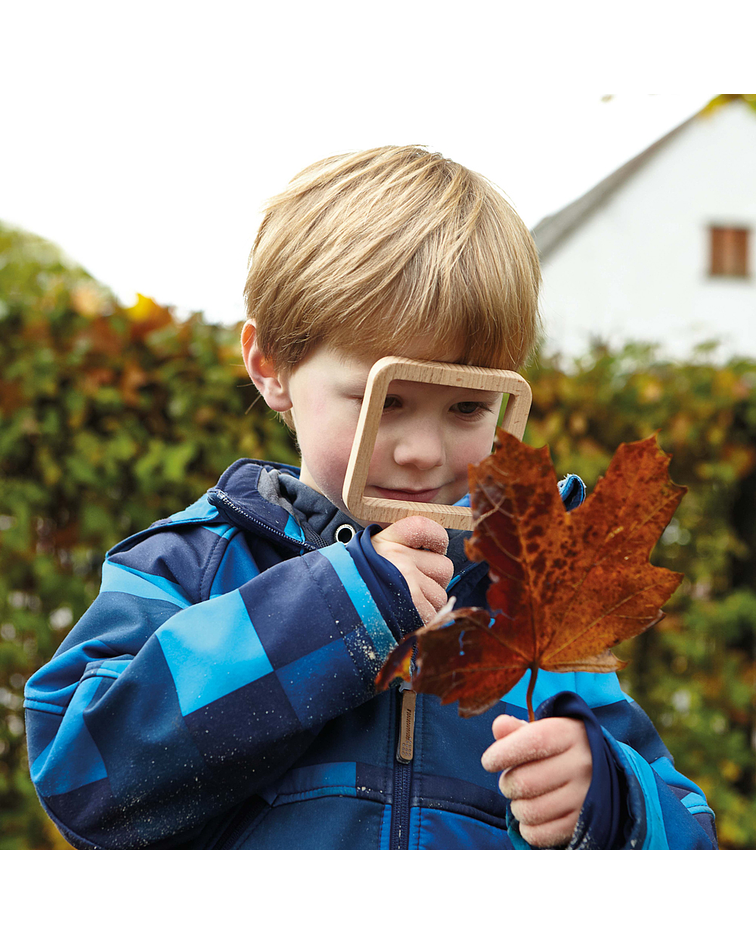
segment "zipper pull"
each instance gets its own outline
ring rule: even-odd
[[[399,737],[397,747],[396,758],[400,763],[407,764],[412,761],[414,753],[414,736],[416,692],[411,689],[407,683],[402,683],[401,692],[400,723]]]

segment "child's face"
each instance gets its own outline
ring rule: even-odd
[[[502,395],[495,392],[470,390],[399,380],[390,383],[364,494],[393,500],[453,504],[468,492],[468,464],[479,462],[491,452]],[[301,480],[321,493],[343,510],[342,489],[372,359],[362,360],[322,346],[293,370],[286,382],[302,458]],[[416,350],[401,353],[414,358],[434,360],[420,345]]]

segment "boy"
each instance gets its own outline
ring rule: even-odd
[[[79,847],[322,848],[713,847],[712,815],[697,787],[678,774],[647,717],[622,694],[615,676],[538,674],[539,721],[524,724],[524,679],[494,711],[465,721],[436,698],[398,691],[374,695],[374,675],[400,636],[430,619],[453,593],[459,606],[485,606],[487,568],[465,559],[462,535],[416,515],[387,527],[352,519],[342,504],[341,489],[368,371],[385,354],[517,369],[537,341],[538,258],[528,231],[504,199],[482,177],[420,148],[382,148],[322,161],[304,171],[269,205],[250,259],[242,347],[247,371],[268,405],[296,430],[302,469],[241,459],[194,505],[114,547],[105,560],[101,593],[52,660],[29,681],[26,699],[31,776],[46,809],[70,842]],[[371,495],[449,504],[464,498],[468,467],[491,450],[499,402],[495,394],[394,381],[389,391],[365,490]]]

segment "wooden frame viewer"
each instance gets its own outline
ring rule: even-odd
[[[419,502],[405,502],[364,495],[368,472],[389,385],[392,380],[404,380],[474,390],[495,391],[509,395],[501,427],[519,439],[523,436],[532,400],[532,392],[527,382],[516,372],[466,365],[415,360],[398,357],[384,357],[374,364],[369,374],[343,487],[343,498],[347,509],[357,520],[390,523],[410,515],[419,514],[438,522],[446,528],[472,530],[472,512],[470,508]]]

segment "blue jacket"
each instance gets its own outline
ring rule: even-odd
[[[347,516],[298,481],[294,468],[241,459],[223,474],[217,486],[185,510],[116,545],[106,556],[99,595],[51,660],[28,681],[25,700],[31,776],[43,806],[68,841],[78,848],[526,848],[494,775],[484,771],[479,759],[492,740],[491,720],[503,711],[525,718],[526,676],[494,709],[473,719],[459,719],[456,704],[443,707],[435,696],[417,696],[413,727],[406,695],[397,688],[375,696],[373,678],[397,640],[420,622],[400,573],[373,550],[369,529],[356,532]],[[615,675],[539,673],[535,691],[541,714],[573,715],[585,719],[594,759],[594,776],[572,847],[711,848],[716,845],[712,814],[699,788],[679,774],[649,719],[620,688]],[[461,532],[452,532],[449,553],[456,567],[449,589],[460,606],[485,606],[487,566],[466,560]],[[396,757],[400,733],[410,759]]]

